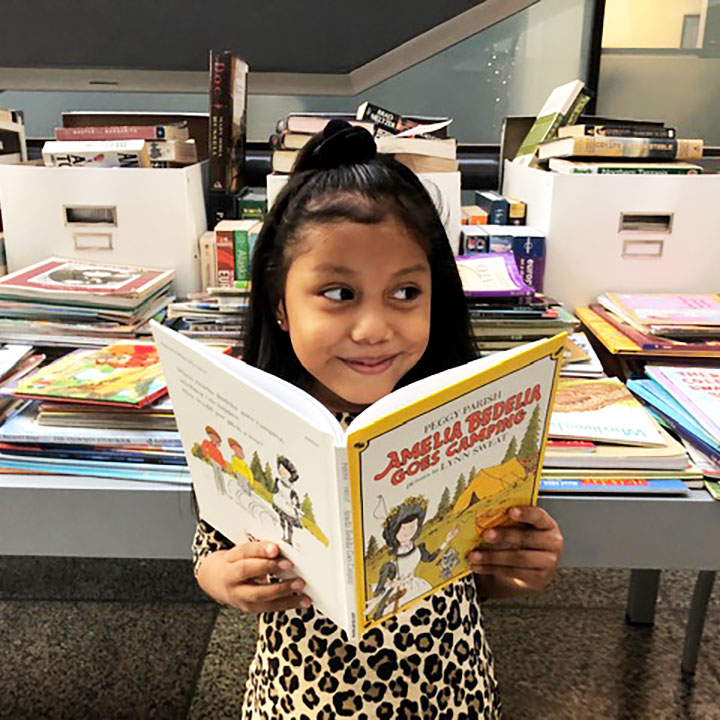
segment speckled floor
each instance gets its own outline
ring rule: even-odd
[[[245,671],[254,646],[254,620],[233,611],[219,610],[194,587],[189,563],[181,561],[92,560],[0,557],[0,717],[14,720],[62,718],[183,718],[220,720],[239,717]],[[554,584],[544,595],[521,602],[488,603],[485,611],[491,642],[496,655],[507,719],[593,720],[720,719],[720,593],[716,590],[709,610],[695,681],[683,681],[679,669],[687,610],[695,574],[687,572],[663,572],[655,627],[638,629],[624,624],[628,572],[613,570],[561,570]]]

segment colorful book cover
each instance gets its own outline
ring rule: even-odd
[[[646,374],[660,384],[672,395],[697,419],[714,438],[720,440],[720,367],[686,366],[671,366],[647,365]]]
[[[550,423],[550,437],[573,438],[631,445],[660,446],[665,444],[654,421],[621,381],[615,378],[587,379],[562,378],[559,385]]]
[[[599,302],[635,326],[676,325],[720,325],[720,296],[716,294],[635,294],[611,292],[599,297]]]
[[[394,391],[359,414],[345,431],[325,407],[298,388],[231,357],[211,352],[196,342],[155,323],[153,329],[191,473],[201,516],[235,543],[251,538],[276,542],[293,563],[316,607],[357,640],[366,629],[470,572],[465,554],[479,544],[479,531],[505,520],[508,507],[536,502],[552,398],[560,366],[565,334],[448,370]]]
[[[133,298],[134,300],[143,299],[158,289],[170,283],[174,275],[174,271],[88,262],[52,257],[4,276],[0,278],[0,297],[6,298],[23,297],[47,301],[74,297],[82,302],[84,296],[101,296],[104,300]]]
[[[143,407],[167,392],[155,345],[126,342],[109,345],[99,350],[89,350],[73,352],[40,369],[31,375],[18,381],[13,390],[15,396],[43,399],[50,398],[89,403],[116,404]]]
[[[456,257],[456,261],[464,292],[469,297],[505,297],[528,296],[534,295],[534,290],[524,282],[520,274],[514,256],[510,251],[501,253],[486,253],[479,255],[469,255]]]

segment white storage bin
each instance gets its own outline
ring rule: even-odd
[[[143,266],[152,268],[175,269],[175,290],[180,296],[200,289],[198,238],[207,228],[202,182],[201,163],[185,167],[161,169],[119,168],[49,168],[31,165],[0,165],[0,204],[2,210],[8,270],[13,271],[51,256],[58,256],[81,260]]]
[[[503,193],[527,202],[527,223],[547,234],[544,292],[566,304],[570,310],[594,301],[602,292],[720,292],[720,175],[565,175],[525,167],[505,161]]]

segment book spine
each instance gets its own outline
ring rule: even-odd
[[[522,279],[531,287],[538,292],[542,292],[545,265],[546,245],[546,239],[542,236],[529,236],[525,237],[516,237],[512,239],[512,248]]]
[[[189,164],[197,162],[197,151],[194,141],[160,140],[153,140],[146,143],[150,159],[154,163],[163,162],[181,164]]]
[[[54,141],[51,148],[47,147],[52,143],[47,143],[43,148],[42,155],[44,165],[48,167],[90,167],[149,168],[151,163],[146,145],[139,149],[124,148],[120,147],[124,141],[93,141],[93,147],[83,149],[74,142]]]
[[[232,61],[232,54],[228,51],[216,51],[212,50],[210,56],[210,97],[209,120],[209,191],[224,193],[227,189],[227,171],[230,148],[231,102]]]
[[[200,239],[199,246],[200,261],[201,281],[201,289],[204,291],[211,287],[217,287],[217,264],[216,255],[215,234],[211,231],[203,233]]]
[[[640,138],[651,139],[672,139],[676,138],[676,129],[669,127],[658,127],[599,125],[584,125],[584,135],[589,136],[618,137]]]
[[[608,350],[613,354],[620,352],[637,353],[642,351],[641,347],[606,321],[601,318],[588,307],[584,308],[575,308],[575,314],[583,324],[600,342]]]
[[[96,127],[55,128],[55,139],[62,141],[125,140],[137,139],[146,140],[157,140],[166,138],[166,128],[162,126],[100,126]]]
[[[236,230],[233,232],[234,238],[234,271],[235,287],[241,287],[246,286],[250,279],[250,269],[249,256],[250,250],[249,243],[248,230]]]
[[[405,130],[421,125],[422,123],[412,120],[392,111],[380,107],[371,103],[367,102],[360,106],[356,119],[373,122],[376,127],[385,133],[394,135]],[[447,127],[430,133],[418,133],[415,137],[426,138],[447,138]]]
[[[237,56],[231,55],[231,72],[229,94],[230,113],[228,158],[227,159],[225,188],[232,193],[236,193],[246,185],[246,172],[245,168],[246,150],[247,104],[247,87],[248,65]]]
[[[475,191],[475,204],[488,213],[488,224],[493,225],[506,225],[508,221],[509,204],[507,200],[497,193],[484,191]]]
[[[703,141],[692,139],[654,139],[630,137],[590,137],[585,136],[575,138],[574,147],[574,155],[618,157],[639,157],[657,160],[671,160],[680,159],[684,160],[701,158],[703,153]]]
[[[355,566],[355,547],[353,525],[353,509],[347,450],[343,447],[335,448],[336,458],[336,470],[339,513],[340,532],[342,547],[345,595],[347,611],[347,631],[351,639],[357,637],[359,633],[357,592]]]
[[[583,89],[578,96],[565,117],[560,120],[560,125],[574,125],[589,102],[591,98],[591,94],[587,89]]]
[[[234,240],[232,231],[215,231],[216,273],[217,283],[217,287],[234,287],[235,268],[234,253]]]

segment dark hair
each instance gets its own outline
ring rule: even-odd
[[[278,470],[281,465],[291,474],[289,480],[294,483],[299,479],[299,475],[293,463],[289,459],[284,456],[277,456],[277,461]]]
[[[411,540],[414,544],[422,530],[426,514],[426,502],[422,502],[418,498],[412,497],[405,500],[401,505],[396,507],[392,513],[385,520],[382,534],[387,545],[393,553],[397,553],[399,547],[399,543],[397,539],[397,533],[402,525],[409,522],[417,521],[418,525]]]
[[[392,215],[402,222],[426,252],[431,270],[431,322],[428,346],[420,360],[400,381],[398,387],[477,357],[471,338],[468,312],[454,257],[442,222],[427,190],[411,170],[388,156],[376,154],[374,140],[366,130],[341,121],[332,121],[323,132],[314,136],[302,150],[287,182],[270,209],[258,237],[252,260],[252,280],[243,341],[243,360],[307,390],[312,379],[296,357],[288,333],[278,326],[277,311],[284,294],[285,283],[292,256],[290,250],[300,237],[302,228],[310,223],[329,223],[342,220],[367,224],[377,223]]]

